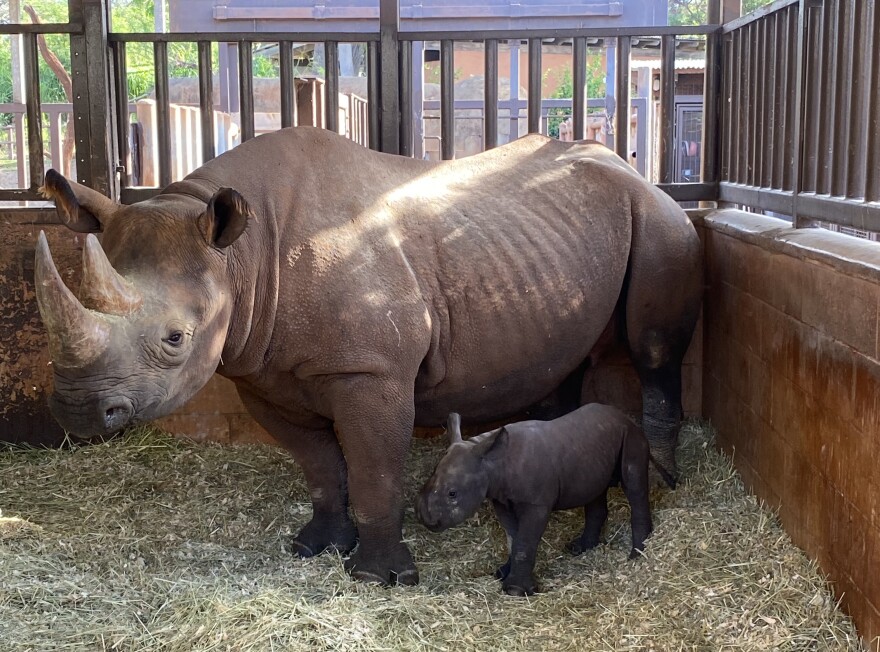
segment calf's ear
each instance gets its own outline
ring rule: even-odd
[[[447,433],[449,440],[449,444],[451,445],[462,441],[462,437],[460,427],[461,422],[460,415],[452,411],[448,416],[447,423]]]
[[[509,436],[505,426],[500,428],[477,436],[470,440],[473,442],[473,452],[482,458],[491,452],[498,450],[505,445]]]
[[[199,227],[209,245],[219,248],[224,248],[230,245],[243,234],[250,219],[254,216],[247,202],[238,192],[231,188],[220,188],[209,201],[205,212],[199,219]]]

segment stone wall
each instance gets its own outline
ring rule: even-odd
[[[731,454],[748,487],[775,508],[793,541],[818,561],[867,641],[880,634],[880,371],[878,316],[880,309],[880,245],[817,229],[790,230],[787,222],[726,209],[704,219],[709,288],[704,303],[705,332],[703,411],[718,429],[720,445]]]

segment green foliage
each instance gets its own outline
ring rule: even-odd
[[[602,66],[602,59],[597,56],[587,56],[585,85],[587,98],[605,98],[605,73]],[[573,77],[571,69],[566,67],[562,73],[558,87],[550,96],[554,99],[573,99],[574,89]],[[559,125],[573,113],[569,107],[565,109],[557,109],[552,115],[548,116],[548,135],[554,138],[559,138]],[[550,71],[545,71],[544,76],[545,81]]]
[[[668,21],[670,25],[701,25],[706,24],[708,7],[707,0],[668,0]],[[773,0],[742,0],[742,15],[747,14],[762,6],[769,4]]]

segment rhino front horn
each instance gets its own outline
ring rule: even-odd
[[[35,283],[37,300],[41,316],[48,334],[50,356],[56,365],[63,368],[74,368],[86,365],[98,357],[109,344],[110,325],[104,318],[86,309],[66,286],[62,280],[52,259],[45,233],[41,231],[37,242],[35,258]]]
[[[83,274],[79,297],[85,307],[99,312],[115,315],[128,315],[139,309],[143,302],[141,294],[113,268],[97,239],[93,234],[89,234],[86,239],[83,255]]]

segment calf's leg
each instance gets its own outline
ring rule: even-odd
[[[600,540],[601,530],[608,516],[607,497],[607,489],[584,507],[585,519],[585,525],[582,534],[567,545],[567,551],[574,555],[578,555],[597,546]]]
[[[537,589],[533,574],[537,549],[550,517],[551,509],[545,506],[516,504],[514,508],[518,524],[516,535],[513,540],[511,549],[510,572],[504,580],[502,586],[505,593],[516,596],[533,595]]]
[[[634,436],[628,433],[624,440],[621,462],[621,479],[624,491],[630,505],[633,547],[629,556],[632,559],[638,557],[640,552],[644,550],[644,542],[651,533],[653,528],[649,502],[648,455],[649,450],[644,438],[640,436]],[[630,431],[638,434],[636,425],[630,425]]]
[[[513,542],[517,534],[517,520],[513,510],[506,505],[494,500],[492,502],[495,513],[506,534],[507,541],[508,557],[506,562],[495,571],[495,575],[496,579],[505,580],[510,573]]]

